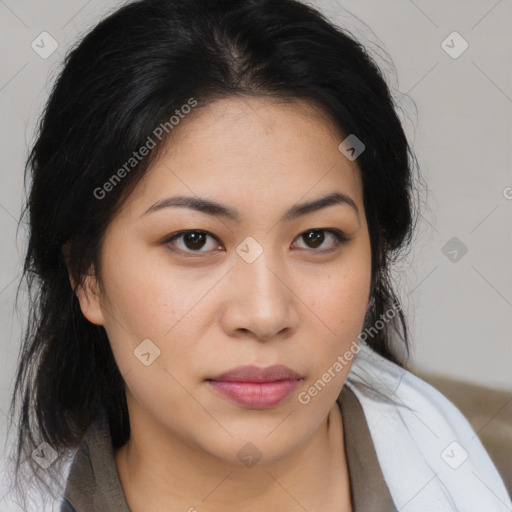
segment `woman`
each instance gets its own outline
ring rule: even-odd
[[[16,469],[27,456],[40,480],[56,480],[62,511],[331,511],[510,510],[504,485],[485,451],[462,415],[440,394],[402,368],[407,346],[406,322],[389,278],[389,265],[409,243],[414,224],[413,157],[381,72],[359,43],[309,7],[294,0],[145,0],[128,4],[97,25],[70,54],[49,100],[28,165],[32,181],[27,207],[31,232],[24,270],[35,296],[32,321],[27,329],[15,389],[22,399]]]

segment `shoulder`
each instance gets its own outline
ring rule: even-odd
[[[388,361],[374,352],[367,345],[362,344],[350,372],[346,383],[356,394],[364,411],[383,473],[398,508],[404,512],[426,510],[476,510],[510,511],[510,500],[502,480],[475,432],[460,411],[444,396],[434,388],[408,371]]]
[[[64,499],[61,503],[61,507],[59,512],[77,512],[75,507],[65,498]]]
[[[106,411],[100,407],[94,420],[88,428],[76,453],[69,473],[61,512],[82,512],[96,510],[107,510],[111,512],[129,512],[123,490],[116,467],[114,451],[111,438],[110,428]]]
[[[109,455],[110,441],[107,421],[103,410],[99,410],[97,416],[87,429],[75,454],[70,467],[60,512],[74,512],[78,510],[92,510],[96,494],[101,491],[101,483],[103,476],[98,470],[104,465],[101,459]]]

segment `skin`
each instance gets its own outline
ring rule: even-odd
[[[239,97],[219,100],[196,111],[174,130],[165,148],[108,227],[101,253],[102,292],[95,277],[89,276],[78,293],[82,311],[91,322],[105,326],[117,364],[125,381],[131,428],[131,440],[114,454],[117,468],[131,512],[148,511],[312,511],[351,510],[349,480],[343,440],[343,421],[336,401],[351,365],[347,365],[305,406],[297,396],[315,383],[360,334],[370,295],[371,261],[370,242],[363,204],[363,190],[358,163],[347,160],[337,147],[344,138],[314,105],[299,100],[287,104],[266,98]],[[242,364],[265,366],[281,363],[304,377],[292,395],[274,408],[256,410],[238,405],[211,390],[205,380]],[[183,207],[169,207],[145,213],[156,202],[178,194],[209,199],[239,211],[239,220],[218,217]],[[347,204],[332,205],[288,221],[279,221],[282,214],[293,206],[334,192],[344,193],[354,201],[359,213]],[[253,263],[247,263],[235,250],[250,235],[264,251]],[[146,367],[133,352],[147,338],[160,349],[160,356]],[[307,232],[319,228],[341,230],[350,240],[336,246],[336,238],[325,230],[323,242],[308,242]],[[256,447],[262,458],[250,468],[241,463],[236,453],[249,441]],[[168,242],[169,236],[189,228],[210,232],[202,246],[184,237]]]

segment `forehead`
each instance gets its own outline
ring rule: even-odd
[[[198,147],[209,147],[216,145],[230,150],[229,157],[236,156],[238,147],[241,153],[251,148],[257,150],[259,144],[265,143],[265,147],[269,152],[277,147],[281,150],[301,151],[299,146],[305,143],[309,145],[318,144],[322,145],[333,144],[337,146],[343,137],[338,128],[327,113],[319,106],[306,100],[296,99],[283,100],[264,96],[235,96],[217,100],[204,106],[199,105],[180,125],[178,130],[174,131],[167,144],[169,148],[182,145]]]
[[[177,193],[218,199],[235,205],[239,211],[254,205],[255,210],[277,204],[286,204],[332,192],[334,190],[351,195],[356,203],[362,203],[362,186],[357,162],[349,160],[337,149],[344,137],[319,106],[300,100],[286,103],[265,97],[234,97],[218,100],[197,110],[189,118],[185,118],[171,134],[160,154],[134,192],[131,203],[139,209],[162,198],[164,194]]]

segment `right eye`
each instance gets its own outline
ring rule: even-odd
[[[202,250],[207,244],[208,237],[212,240],[217,240],[211,233],[200,230],[185,230],[174,234],[164,241],[164,245],[173,245],[179,249],[177,250],[187,253],[204,253],[211,252],[208,250]],[[213,243],[210,243],[210,249],[214,249],[220,245],[217,241],[217,244]],[[178,239],[180,243],[175,243]],[[171,247],[170,249],[174,251],[175,249]]]

